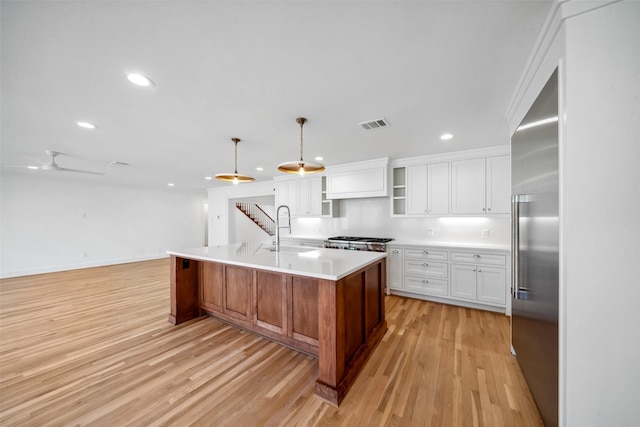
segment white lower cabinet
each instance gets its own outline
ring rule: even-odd
[[[498,268],[479,266],[478,276],[477,300],[497,304],[504,305],[506,301],[506,272],[504,268]]]
[[[403,289],[403,249],[396,247],[388,247],[387,265],[388,273],[388,289]]]
[[[472,265],[465,265],[451,264],[451,273],[452,283],[451,296],[455,297],[475,300],[477,296],[477,276],[476,278],[477,267]]]
[[[389,246],[388,251],[388,286],[390,293],[407,296],[472,307],[501,311],[506,307],[508,255],[505,251],[482,252],[471,249],[458,250],[426,247],[403,248],[399,246]]]
[[[414,276],[406,275],[404,279],[405,289],[416,292],[429,295],[436,295],[447,296],[448,292],[448,280],[444,279],[436,279],[426,276]]]
[[[452,262],[450,266],[451,274],[451,296],[457,298],[504,306],[506,302],[507,270],[498,266],[506,266],[507,255],[476,252],[451,252],[451,257]]]

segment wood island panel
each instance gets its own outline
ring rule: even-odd
[[[296,339],[304,341],[316,346],[318,345],[318,279],[294,276],[292,279],[292,336]]]
[[[251,298],[253,279],[253,273],[252,269],[241,267],[227,265],[225,269],[225,301],[224,310],[226,314],[248,321],[251,319]]]
[[[384,291],[386,284],[386,262],[384,258],[373,262],[337,281],[276,272],[210,261],[191,260],[171,255],[171,313],[168,320],[175,325],[206,313],[223,321],[253,332],[302,352],[318,358],[318,379],[315,386],[315,393],[335,405],[339,405],[365,362],[387,330],[384,312]]]
[[[223,311],[225,297],[224,296],[224,269],[222,264],[215,263],[199,262],[200,296],[201,294],[200,305],[203,309],[221,312]]]
[[[199,316],[199,296],[198,273],[198,262],[196,261],[175,256],[171,256],[171,271],[170,286],[171,292],[169,322],[176,325]]]
[[[287,334],[287,280],[282,274],[263,271],[256,271],[255,290],[256,300],[255,321],[257,325],[283,334]]]

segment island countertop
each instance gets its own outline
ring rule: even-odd
[[[290,274],[295,274],[322,279],[337,281],[366,265],[385,257],[386,252],[351,251],[323,248],[304,248],[292,246],[282,246],[279,252],[271,251],[271,245],[263,243],[237,243],[232,244],[167,251],[169,255],[205,261],[217,262]]]

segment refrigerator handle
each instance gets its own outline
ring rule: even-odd
[[[512,195],[511,204],[512,230],[511,235],[512,239],[511,244],[512,248],[511,253],[512,291],[513,299],[519,299],[519,285],[518,281],[519,275],[518,269],[519,249],[519,195]]]

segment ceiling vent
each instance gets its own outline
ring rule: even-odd
[[[125,162],[119,161],[112,161],[110,164],[114,166],[129,166],[129,164]]]
[[[381,128],[388,127],[389,125],[388,121],[384,118],[381,118],[370,121],[358,123],[359,126],[368,131]]]

